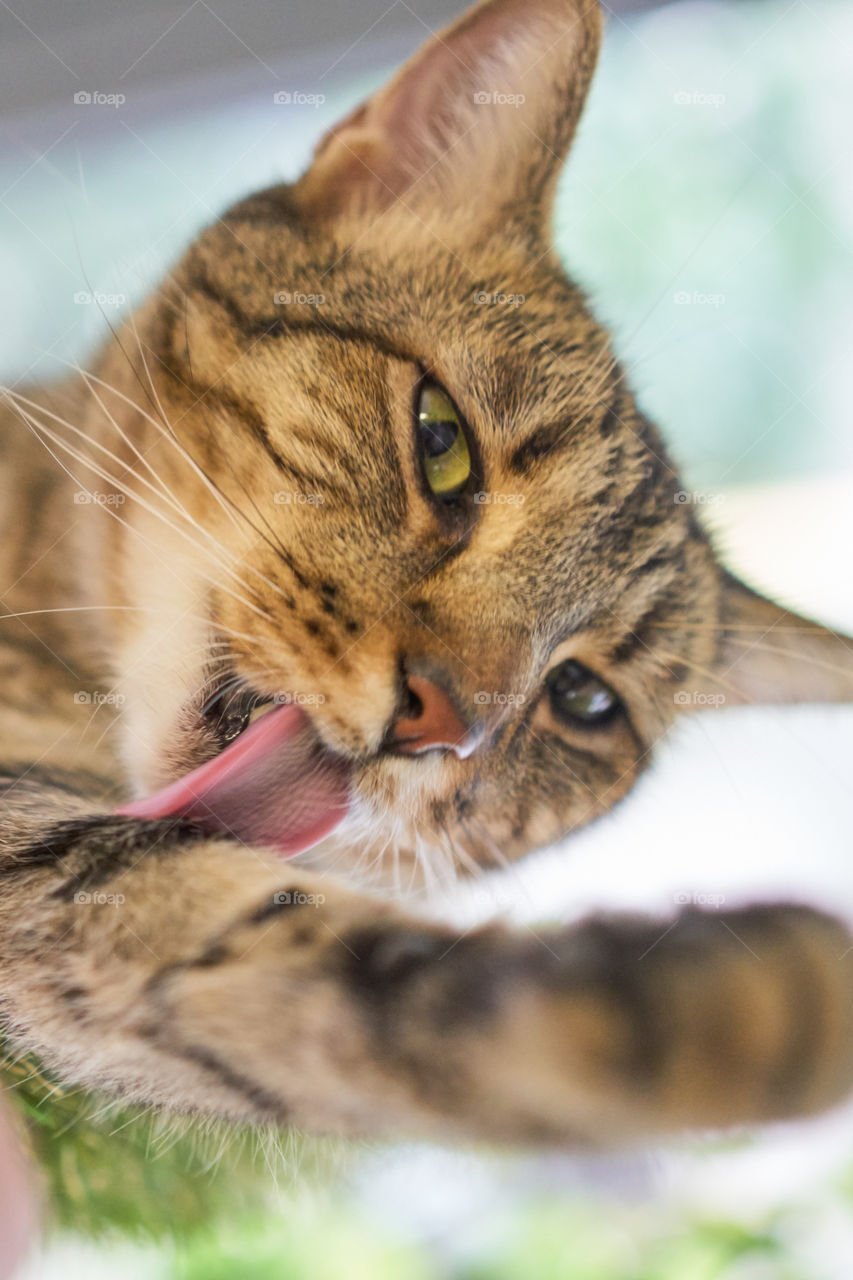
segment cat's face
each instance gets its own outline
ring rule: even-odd
[[[520,6],[497,0],[443,38],[467,64],[482,48],[505,61],[496,88],[526,93],[522,106],[476,103],[485,74],[481,60],[461,74],[435,46],[325,144],[303,182],[246,201],[203,235],[137,323],[155,393],[135,427],[148,459],[183,507],[169,511],[174,532],[142,512],[127,510],[142,536],[124,539],[119,555],[126,599],[154,619],[121,644],[130,758],[143,788],[167,782],[220,750],[223,706],[238,729],[252,696],[299,699],[321,740],[351,764],[355,808],[335,839],[378,854],[386,846],[405,856],[427,849],[483,864],[518,856],[583,824],[623,797],[678,708],[681,687],[697,688],[720,667],[719,617],[726,582],[679,491],[658,435],[638,410],[601,331],[550,249],[548,211],[553,183],[583,100],[599,33],[596,5],[547,4],[519,29]],[[441,126],[431,139],[412,117],[417,110]],[[175,437],[154,424],[163,414]]]

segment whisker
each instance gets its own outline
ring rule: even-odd
[[[762,621],[754,623],[738,624],[707,622],[686,617],[679,619],[664,621],[653,621],[648,624],[650,628],[654,628],[682,630],[686,628],[699,631],[723,631],[727,633],[741,631],[766,633],[768,629],[766,621]],[[781,623],[773,624],[772,629],[774,634],[782,633],[799,634],[814,634],[816,629],[814,625],[793,626]]]
[[[154,613],[159,615],[159,610],[141,606],[104,604],[104,605],[68,606],[48,608],[25,610],[0,614],[0,621],[12,620],[20,618],[49,614],[76,613],[95,611],[122,611]]]
[[[99,464],[76,449],[50,428],[35,419],[18,404],[16,409],[40,440],[42,432],[59,447],[64,449],[70,456],[111,485],[137,502],[140,507],[159,519],[178,535],[186,540],[205,557],[209,554],[207,549],[197,543],[186,531],[181,529],[137,493],[111,475]],[[222,590],[266,620],[274,621],[268,611],[260,608],[221,582],[197,568],[203,577],[216,588]],[[104,510],[124,527],[144,540],[142,533],[111,508],[104,506]],[[43,445],[71,479],[88,492],[87,486],[67,468],[42,440]]]
[[[258,537],[266,541],[262,532],[247,515],[220,487],[198,463],[180,439],[167,419],[161,422],[123,392],[92,373],[84,370],[78,363],[63,360],[59,362],[65,364],[79,374],[87,384],[96,383],[117,396],[140,414],[157,431],[159,436],[170,443],[203,483],[226,514],[234,527],[244,535],[246,526]],[[286,594],[280,585],[263,573],[257,566],[245,561],[244,566],[276,593],[284,598]],[[221,543],[214,539],[217,545],[224,550]],[[237,516],[242,520],[243,526],[238,523]],[[207,531],[210,538],[214,536]]]
[[[226,499],[219,489],[188,451],[168,422],[164,423],[154,417],[140,405],[122,391],[90,371],[85,370],[76,362],[60,360],[60,362],[80,375],[88,386],[96,384],[118,397],[131,408],[140,414],[158,433],[160,437],[167,440],[179,453],[183,460],[187,462],[213,495],[228,516],[234,526],[242,531],[234,513],[243,516],[234,503]]]
[[[43,413],[106,455],[120,468],[126,465],[113,451],[81,429],[45,407],[15,391],[7,391],[19,404],[23,403]],[[134,479],[156,495],[165,499],[176,513],[184,518],[204,535],[212,539],[212,535],[195,521],[181,504],[171,496],[171,492],[160,483],[160,487],[156,486],[142,476],[133,471]],[[140,460],[144,461],[143,457],[121,429],[103,405],[96,393],[93,393],[106,414],[123,439],[133,448]],[[234,562],[235,557],[218,543],[217,547]],[[132,492],[121,482],[115,485],[132,496]],[[146,463],[149,470],[159,480],[155,471]],[[224,561],[219,561],[224,569],[230,568]],[[101,472],[102,478],[109,478],[105,472]]]
[[[853,670],[849,667],[830,662],[820,658],[813,654],[808,654],[767,643],[764,639],[752,640],[739,637],[733,637],[733,642],[748,646],[748,650],[754,649],[795,660],[807,662],[811,666],[817,667],[837,675],[845,676],[853,681]],[[773,628],[774,634],[777,628]]]

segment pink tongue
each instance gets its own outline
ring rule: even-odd
[[[316,738],[303,711],[296,705],[284,705],[262,715],[219,755],[153,795],[121,807],[118,814],[151,819],[175,815],[196,820],[210,830],[223,832],[249,844],[272,846],[289,857],[318,842],[341,822],[347,811],[349,770],[344,760],[333,755]]]

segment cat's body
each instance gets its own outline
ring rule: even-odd
[[[844,927],[813,912],[781,906],[661,922],[613,919],[536,937],[495,926],[467,935],[416,919],[392,898],[342,885],[369,864],[389,886],[440,859],[465,870],[518,857],[603,813],[626,792],[677,711],[679,688],[722,689],[731,700],[851,697],[853,657],[846,641],[750,593],[719,568],[699,524],[673,497],[679,487],[657,432],[638,410],[604,335],[548,247],[549,202],[594,66],[600,22],[597,4],[567,0],[528,6],[497,0],[465,18],[327,140],[301,183],[248,199],[202,235],[159,292],[124,325],[89,373],[51,390],[13,395],[1,423],[3,606],[3,706],[0,895],[0,1014],[13,1045],[38,1052],[62,1078],[172,1109],[335,1131],[583,1143],[808,1112],[853,1089],[853,948]],[[259,774],[279,750],[308,801],[299,822],[283,812],[281,840],[258,815]],[[237,802],[218,775],[192,774],[210,817],[168,790],[227,749],[238,773]],[[308,860],[286,865],[273,851],[319,812],[331,831]],[[436,395],[454,450],[415,412]],[[239,732],[257,695],[274,702],[265,725]],[[480,103],[481,89],[525,93],[520,106]],[[474,298],[524,292],[524,313]],[[454,492],[428,464],[434,456],[456,466]],[[290,733],[308,754],[294,762]],[[111,814],[133,792],[130,814]]]

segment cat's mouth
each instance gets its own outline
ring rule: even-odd
[[[252,723],[217,755],[152,795],[119,808],[120,815],[144,818],[183,817],[248,844],[273,847],[287,857],[313,846],[337,827],[349,811],[351,764],[324,746],[301,707],[292,704],[273,707]]]

